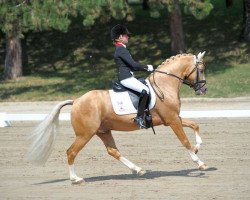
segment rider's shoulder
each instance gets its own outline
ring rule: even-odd
[[[117,47],[116,48],[116,52],[119,53],[128,53],[128,50],[123,46],[119,46]]]

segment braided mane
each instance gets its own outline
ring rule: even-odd
[[[188,56],[192,56],[192,54],[188,54],[184,53],[182,54],[178,54],[174,56],[172,56],[161,63],[158,67],[159,68],[166,65],[166,64],[170,64],[171,62],[176,60],[177,59],[181,57]]]

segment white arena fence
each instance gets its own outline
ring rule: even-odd
[[[248,118],[250,117],[250,110],[201,110],[199,111],[181,111],[180,116],[186,118],[233,118],[237,117]],[[0,111],[0,127],[6,127],[11,126],[11,122],[20,121],[41,121],[48,115],[46,114],[15,114],[1,113]],[[69,121],[70,119],[70,113],[61,113],[59,117],[59,120],[64,121]]]

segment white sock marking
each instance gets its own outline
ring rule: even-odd
[[[135,171],[138,173],[141,169],[141,168],[137,166],[128,160],[124,157],[121,156],[119,159],[122,163],[128,167],[132,172]]]
[[[198,158],[198,157],[194,152],[190,151],[189,152],[189,153],[193,161],[197,163],[199,167],[205,164]]]

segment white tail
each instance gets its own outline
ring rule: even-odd
[[[51,112],[34,130],[29,138],[28,138],[32,143],[29,150],[27,154],[27,158],[28,160],[38,164],[45,164],[45,163],[49,157],[52,151],[55,139],[56,139],[57,131],[59,123],[59,116],[61,108],[66,105],[72,105],[74,101],[72,100],[66,100],[66,101],[59,103],[55,106]]]

